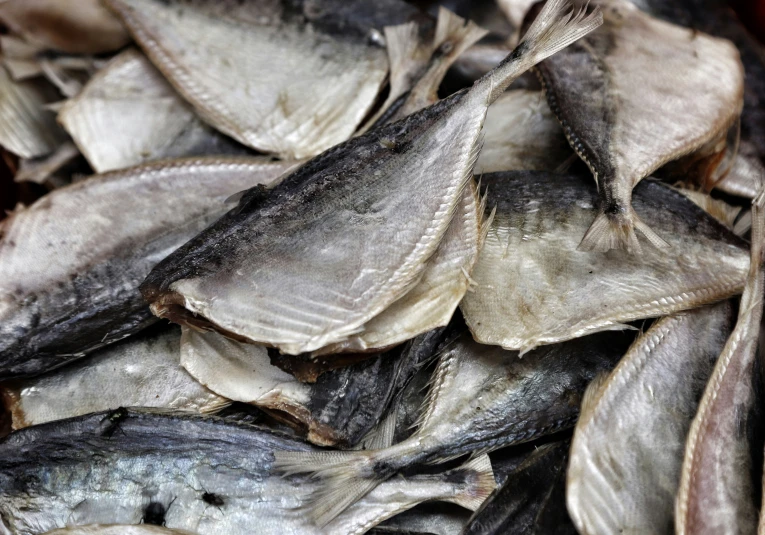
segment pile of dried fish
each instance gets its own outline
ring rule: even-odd
[[[758,352],[765,294],[765,51],[720,0],[491,0],[450,2],[394,0],[3,0],[0,5],[0,147],[17,183],[34,182],[35,200],[1,216],[0,232],[0,535],[459,534],[763,533],[764,382]]]

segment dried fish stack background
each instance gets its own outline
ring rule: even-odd
[[[765,50],[722,0],[423,0],[0,0],[0,154],[14,181],[0,221],[0,533],[13,535],[422,534],[764,534],[765,380],[760,354],[765,270]]]

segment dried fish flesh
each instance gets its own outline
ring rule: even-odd
[[[353,446],[378,423],[392,399],[406,384],[424,362],[428,361],[441,340],[441,330],[419,336],[401,348],[363,361],[357,364],[329,371],[321,375],[314,384],[301,383],[293,376],[270,363],[266,348],[234,341],[214,332],[200,332],[185,327],[181,345],[181,364],[195,379],[215,392],[229,399],[253,404],[265,409],[280,411],[307,427],[307,439],[315,444]]]
[[[272,184],[291,164],[255,158],[199,158],[152,164],[97,176],[50,193],[29,208],[16,212],[2,223],[0,243],[0,378],[38,374],[61,365],[99,347],[123,338],[155,321],[138,290],[138,284],[157,262],[208,225],[225,211],[224,199],[259,182],[264,185]]]
[[[0,394],[11,417],[13,430],[29,426],[106,410],[121,406],[153,407],[204,413],[215,412],[229,405],[230,401],[215,394],[195,381],[180,365],[178,359],[181,337],[180,329],[175,326],[148,333],[142,333],[110,346],[65,367],[35,378],[6,383],[0,386]]]
[[[43,46],[48,49],[75,54],[96,54],[114,51],[126,45],[129,40],[129,35],[118,19],[105,8],[99,0],[6,0],[0,3],[0,20],[13,32],[24,37],[29,43]]]
[[[396,511],[429,499],[441,499],[476,508],[495,486],[487,457],[479,458],[462,467],[441,474],[408,476],[382,485],[323,530],[314,527],[298,508],[317,484],[308,478],[272,476],[273,450],[317,451],[308,445],[254,426],[238,425],[217,419],[121,409],[23,429],[0,442],[0,526],[15,535],[34,535],[67,525],[99,523],[136,524],[142,520],[174,529],[186,529],[202,535],[230,534],[241,535],[252,533],[253,519],[257,519],[258,534],[359,534]]]
[[[622,333],[604,333],[538,349],[519,359],[517,353],[475,343],[467,332],[463,332],[441,355],[426,402],[422,409],[416,432],[407,439],[389,448],[359,452],[333,452],[327,455],[302,453],[276,452],[276,467],[287,473],[316,472],[323,484],[312,505],[311,513],[320,525],[325,523],[371,489],[400,470],[423,463],[436,463],[477,451],[489,451],[512,444],[525,442],[573,426],[578,415],[580,399],[588,382],[599,372],[611,369],[625,351],[630,339]]]
[[[519,89],[505,92],[489,108],[484,126],[484,144],[476,165],[476,174],[515,170],[554,170],[567,161],[573,153],[566,140],[561,127],[547,105],[542,92]]]
[[[560,472],[564,471],[569,445],[568,441],[543,445],[532,453],[526,461],[510,474],[506,482],[489,497],[469,521],[462,533],[466,535],[495,535],[508,534],[529,535],[533,534],[537,517]]]
[[[639,533],[673,534],[674,520],[674,499],[677,494],[685,442],[705,386],[733,325],[733,311],[728,301],[661,319],[639,337],[611,374],[595,380],[586,393],[572,445],[567,487],[568,507],[580,534]]]
[[[581,241],[580,249],[584,251],[606,251],[615,247],[638,253],[641,249],[635,230],[639,230],[656,247],[667,247],[666,237],[655,232],[637,216],[631,206],[632,190],[637,183],[665,163],[692,152],[726,131],[739,115],[743,104],[744,74],[738,52],[732,43],[661,21],[643,13],[625,0],[603,0],[605,24],[595,35],[538,66],[550,106],[561,122],[571,145],[590,168],[597,181],[600,193],[599,214]]]
[[[370,31],[379,32],[383,27],[354,27],[343,20],[340,13],[326,21],[314,18],[313,10],[322,10],[322,2],[293,3],[286,1],[259,0],[243,3],[220,2],[216,0],[194,2],[149,0],[107,0],[107,4],[117,13],[152,61],[209,124],[247,146],[289,159],[309,157],[349,138],[370,110],[385,80],[388,68],[384,49],[369,40]],[[401,2],[401,16],[414,10]],[[336,27],[345,29],[341,34]]]
[[[761,370],[756,356],[765,288],[765,274],[762,269],[763,242],[765,238],[765,193],[761,193],[753,204],[753,217],[751,263],[746,285],[740,304],[737,324],[724,347],[705,390],[688,436],[675,509],[675,529],[679,535],[703,533],[756,533],[759,504],[753,501],[754,488],[760,489],[761,481],[752,481],[752,470],[758,471],[762,465],[754,466],[754,455],[761,455],[763,445],[759,431],[762,401]]]
[[[516,52],[468,91],[462,91],[399,122],[376,129],[324,153],[290,175],[266,198],[256,192],[244,196],[239,206],[157,266],[141,287],[155,314],[216,329],[246,341],[271,345],[288,354],[311,352],[363,332],[364,325],[413,288],[444,235],[472,174],[486,109],[522,71],[598,26],[599,16],[563,15],[566,3],[558,0],[548,3]]]
[[[641,217],[649,218],[673,247],[663,250],[649,248],[640,256],[617,250],[606,254],[576,250],[582,231],[590,224],[596,211],[596,194],[585,177],[537,172],[485,174],[481,181],[488,187],[488,207],[496,204],[497,210],[472,275],[476,285],[472,292],[468,292],[460,305],[468,325],[477,341],[525,351],[541,344],[558,342],[596,331],[625,328],[624,322],[674,313],[731,297],[743,291],[749,261],[745,243],[682,195],[657,182],[645,181],[636,187],[632,204]]]
[[[130,49],[117,56],[95,75],[77,96],[67,101],[59,113],[58,119],[77,144],[95,171],[100,173],[165,158],[217,154],[245,154],[249,150],[205,125],[196,117],[192,108],[181,98],[156,69],[140,52]]]

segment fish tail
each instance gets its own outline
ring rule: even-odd
[[[596,29],[603,23],[602,13],[597,9],[587,15],[586,6],[576,11],[570,4],[569,0],[548,0],[542,10],[514,50],[495,68],[479,80],[476,84],[487,84],[490,88],[488,102],[493,103],[518,76],[536,64]]]
[[[433,48],[449,58],[448,66],[468,48],[489,33],[486,29],[482,28],[471,21],[467,21],[443,6],[439,6],[436,33],[433,43]]]
[[[373,451],[344,451],[298,452],[278,451],[274,453],[275,458],[274,469],[287,475],[300,473],[309,474],[322,480],[321,490],[315,493],[307,505],[309,515],[317,526],[324,527],[349,507],[395,473],[395,469],[385,462],[387,450]]]
[[[465,478],[466,484],[463,489],[452,497],[447,498],[446,500],[471,510],[476,511],[497,487],[489,457],[486,453],[473,457],[461,466],[444,474],[445,478],[449,479],[461,475]]]
[[[633,208],[629,206],[626,210],[613,213],[607,213],[602,209],[584,236],[578,248],[581,251],[605,252],[612,249],[621,249],[634,254],[639,254],[642,250],[635,231],[640,231],[655,247],[662,248],[670,246],[637,216]]]

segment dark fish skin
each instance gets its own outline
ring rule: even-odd
[[[463,535],[498,535],[508,533],[521,535],[535,533],[534,527],[537,517],[560,473],[564,470],[569,444],[568,440],[560,443],[546,445],[539,448],[516,470],[510,474],[503,486],[494,491],[470,520],[463,531]]]
[[[534,524],[533,535],[579,535],[570,517],[566,507],[566,497],[565,493],[566,483],[566,462],[564,462],[559,469],[558,475],[550,491],[539,510]]]

